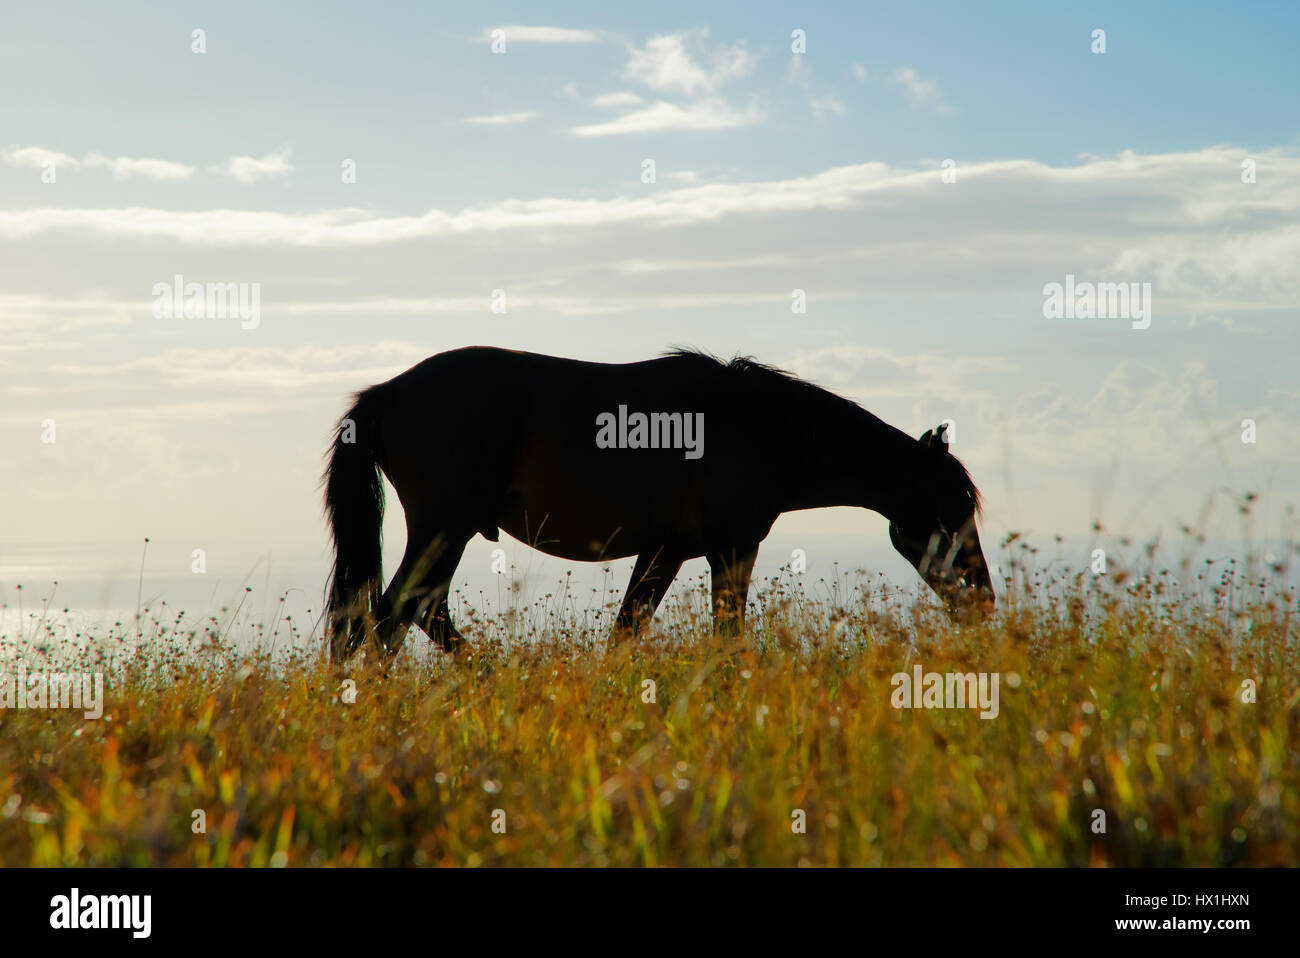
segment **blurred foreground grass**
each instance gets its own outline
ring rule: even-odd
[[[743,639],[717,641],[702,614],[677,615],[647,638],[607,650],[600,631],[557,627],[521,642],[485,624],[466,630],[476,647],[471,661],[403,658],[388,674],[362,664],[340,678],[311,653],[277,657],[236,655],[218,634],[195,652],[161,644],[109,667],[104,644],[91,641],[67,669],[107,670],[102,720],[69,709],[0,710],[0,865],[322,866],[327,865],[1300,865],[1300,674],[1292,596],[1193,603],[1168,600],[1160,576],[1120,577],[1101,594],[1080,577],[1054,592],[1024,581],[989,623],[959,629],[913,606],[882,608],[861,594],[813,602],[775,581],[758,600]],[[919,663],[928,672],[987,672],[999,675],[999,715],[982,720],[977,709],[894,709],[890,677]],[[32,647],[17,652],[37,668]]]

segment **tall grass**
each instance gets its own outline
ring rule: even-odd
[[[757,586],[743,637],[715,639],[698,590],[667,610],[649,637],[607,648],[604,620],[560,594],[495,617],[463,608],[460,620],[474,647],[468,660],[406,655],[389,671],[363,661],[341,676],[322,663],[317,644],[291,626],[280,649],[243,653],[218,616],[189,631],[155,621],[132,652],[135,627],[58,646],[36,631],[9,649],[8,663],[106,671],[105,714],[98,722],[66,709],[0,711],[0,863],[7,865],[856,865],[1300,865],[1300,676],[1295,595],[1266,569],[1184,569],[1178,577],[1135,564],[1100,575],[1043,571],[1023,543],[1011,542],[1006,601],[987,623],[955,627],[915,598],[885,595],[846,576],[805,588],[787,574]],[[975,709],[895,709],[890,677],[918,663],[928,672],[990,672],[1000,677],[1000,713],[984,720]]]

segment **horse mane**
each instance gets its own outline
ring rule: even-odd
[[[788,371],[759,361],[749,356],[735,355],[729,361],[697,348],[678,347],[662,354],[666,357],[686,358],[706,361],[719,367],[729,374],[781,388],[795,390],[822,400],[832,400],[859,408],[858,404],[818,385],[803,379]]]
[[[950,454],[948,458],[951,460],[953,470],[956,477],[963,490],[968,494],[974,504],[974,513],[982,519],[983,513],[983,498],[980,490],[974,481],[965,465],[958,459]]]
[[[781,368],[760,362],[751,357],[737,354],[728,361],[701,349],[689,347],[675,347],[662,355],[666,357],[686,358],[707,362],[721,368],[730,374],[740,376],[770,384],[780,388],[794,389],[800,393],[824,401],[832,400],[862,409],[858,404]],[[983,517],[983,499],[982,494],[966,467],[957,457],[950,454],[948,459],[955,484],[973,501],[975,514]]]

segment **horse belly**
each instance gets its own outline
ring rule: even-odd
[[[553,462],[542,468],[519,468],[510,485],[498,525],[511,536],[546,553],[573,561],[595,561],[633,556],[648,549],[659,549],[668,541],[687,544],[698,538],[699,517],[680,481],[660,474],[647,463],[622,468],[605,466],[565,473],[550,467]]]

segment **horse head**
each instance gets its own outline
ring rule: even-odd
[[[891,517],[888,534],[896,550],[906,558],[941,599],[948,613],[956,619],[974,612],[991,612],[995,600],[987,564],[983,554],[975,521],[981,510],[980,494],[964,467],[949,451],[946,429],[941,426],[920,436],[922,466],[916,486],[899,515]]]

